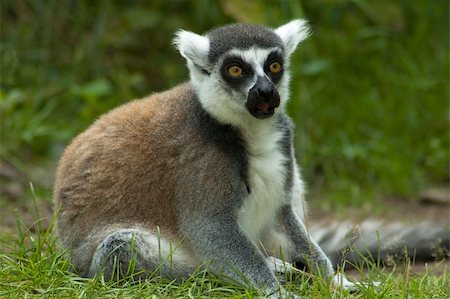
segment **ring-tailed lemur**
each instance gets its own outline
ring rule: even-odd
[[[174,42],[187,62],[191,80],[168,91],[128,103],[104,115],[69,145],[58,165],[54,191],[55,204],[58,211],[58,231],[63,247],[70,249],[72,261],[81,275],[91,277],[103,271],[107,278],[127,273],[130,265],[144,277],[156,272],[170,278],[183,278],[209,260],[208,270],[213,273],[221,273],[240,283],[248,283],[274,298],[286,296],[271,268],[268,256],[282,257],[288,262],[300,261],[327,276],[332,276],[334,272],[331,262],[318,245],[310,237],[304,223],[303,185],[295,159],[292,141],[292,123],[284,110],[289,97],[289,59],[299,43],[308,36],[308,28],[304,20],[294,20],[274,30],[258,25],[235,24],[216,28],[204,35],[183,31],[178,31]]]

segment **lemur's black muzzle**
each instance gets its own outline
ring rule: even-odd
[[[274,113],[275,108],[279,106],[280,102],[280,98],[277,90],[274,84],[266,77],[258,76],[257,80],[254,86],[250,89],[247,101],[246,106],[250,113],[256,118],[263,119],[271,117]]]

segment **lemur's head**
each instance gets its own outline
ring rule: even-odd
[[[308,36],[309,30],[304,20],[294,20],[274,30],[260,25],[236,24],[216,28],[202,36],[192,32],[181,30],[177,32],[174,42],[182,55],[187,61],[193,86],[204,108],[218,119],[226,123],[237,125],[247,118],[267,119],[271,117],[279,110],[283,110],[289,96],[288,88],[289,74],[289,59],[299,43]]]

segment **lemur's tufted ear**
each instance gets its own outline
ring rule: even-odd
[[[275,29],[275,33],[281,38],[284,44],[285,50],[287,55],[291,55],[296,49],[299,43],[304,40],[310,35],[310,31],[306,21],[302,19],[297,19],[290,22]]]
[[[209,40],[206,36],[199,35],[189,31],[183,30],[179,30],[174,38],[173,42],[181,54],[186,60],[203,69],[207,68],[209,62],[208,58],[209,48]]]

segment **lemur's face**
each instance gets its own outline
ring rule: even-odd
[[[261,119],[268,118],[273,115],[275,110],[280,104],[280,96],[278,92],[278,85],[283,75],[284,69],[282,49],[278,48],[267,49],[251,48],[247,50],[232,50],[223,55],[220,60],[218,73],[220,73],[219,83],[224,92],[230,94],[230,98],[243,105],[253,117]]]
[[[236,119],[249,117],[260,119],[267,119],[274,115],[278,110],[283,108],[288,98],[289,58],[296,48],[299,42],[307,37],[308,31],[305,21],[296,20],[274,30],[260,25],[237,24],[220,27],[214,29],[203,36],[187,31],[178,31],[175,42],[180,52],[187,60],[193,86],[204,108],[213,114],[220,120],[230,123],[236,123]]]

